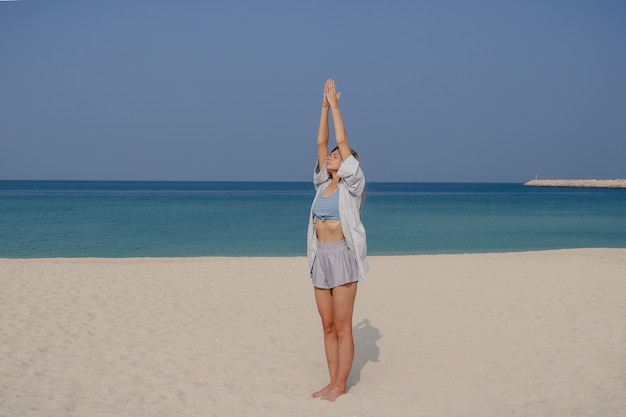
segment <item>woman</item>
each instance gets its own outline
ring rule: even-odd
[[[336,92],[334,80],[327,80],[325,88],[317,142],[318,160],[314,173],[315,198],[312,205],[309,222],[307,252],[317,307],[321,318],[324,336],[324,344],[330,379],[329,384],[311,396],[333,401],[346,392],[346,385],[354,355],[354,345],[352,333],[352,317],[358,282],[366,279],[368,268],[365,230],[360,220],[360,211],[365,185],[365,179],[355,152],[350,149],[338,103],[341,94]],[[328,154],[329,124],[329,111],[332,112],[337,147]]]

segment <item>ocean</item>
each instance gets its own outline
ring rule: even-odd
[[[314,194],[312,184],[307,182],[179,182],[123,181],[0,181],[0,258],[82,257],[302,256],[306,256],[306,234],[309,211]],[[368,254],[376,255],[444,254],[525,251],[569,248],[626,247],[626,190],[528,187],[512,183],[368,183],[362,216],[368,237]]]

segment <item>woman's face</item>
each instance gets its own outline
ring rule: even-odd
[[[326,163],[326,169],[329,171],[338,171],[341,164],[341,158],[339,150],[337,149],[332,152],[328,157]]]

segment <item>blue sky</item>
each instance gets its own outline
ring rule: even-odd
[[[323,86],[326,78],[333,78],[342,94],[341,105],[351,146],[359,151],[368,181],[401,181],[524,182],[537,174],[542,178],[626,178],[626,1],[313,1],[48,1],[0,1],[0,179],[173,180],[242,180],[309,181],[316,156],[315,144]]]

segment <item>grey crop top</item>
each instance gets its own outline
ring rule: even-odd
[[[340,220],[339,213],[339,190],[336,190],[333,194],[328,197],[324,197],[320,194],[315,204],[314,209],[314,217],[323,221],[328,220]]]

